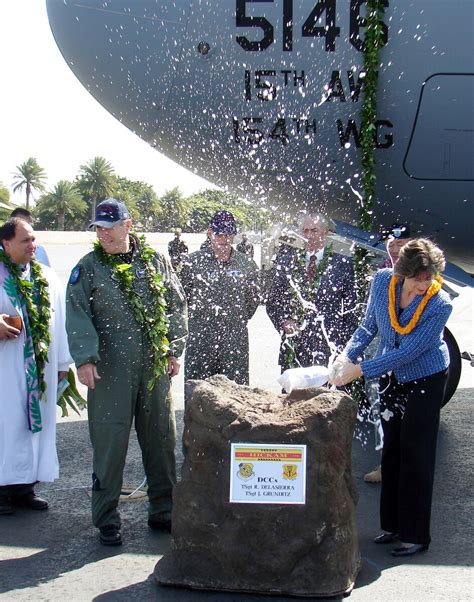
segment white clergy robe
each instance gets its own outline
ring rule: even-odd
[[[39,481],[50,482],[59,477],[59,467],[56,446],[56,415],[58,371],[65,371],[72,362],[69,352],[65,327],[65,308],[64,291],[55,273],[49,268],[42,265],[41,269],[49,284],[48,289],[51,307],[51,318],[50,322],[51,342],[48,353],[48,361],[45,368],[46,392],[46,400],[40,402],[42,421],[42,431],[33,434],[28,428],[27,393],[23,349],[25,342],[25,330],[23,325],[20,335],[15,339],[0,340],[0,485],[24,484]],[[0,285],[0,314],[19,315],[3,288]]]

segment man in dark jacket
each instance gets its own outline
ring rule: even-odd
[[[243,232],[241,242],[236,245],[236,249],[240,252],[243,253],[249,257],[252,258],[254,257],[254,249],[253,245],[248,239],[247,235]]]
[[[305,249],[301,250],[286,246],[279,251],[274,279],[270,286],[266,308],[271,321],[282,336],[279,360],[282,371],[292,367],[316,365],[327,365],[331,355],[344,346],[357,326],[355,311],[356,307],[356,298],[353,265],[351,259],[332,251],[332,245],[327,244],[327,237],[330,230],[330,221],[322,215],[306,215],[302,223],[302,235],[305,240]]]
[[[247,323],[256,311],[260,301],[258,268],[254,261],[241,253],[235,251],[232,247],[234,235],[238,232],[233,214],[222,209],[214,215],[209,225],[208,234],[210,242],[209,246],[189,255],[185,262],[179,275],[188,301],[189,317],[189,336],[185,357],[185,379],[204,379],[215,374],[222,374],[240,384],[249,384],[249,352]]]
[[[76,364],[80,382],[88,387],[88,420],[93,453],[92,519],[99,531],[102,545],[120,545],[122,541],[118,504],[131,426],[134,421],[140,445],[148,487],[149,508],[148,523],[150,528],[169,531],[171,524],[172,489],[176,479],[175,452],[175,421],[170,389],[170,379],[180,371],[179,357],[183,352],[187,331],[186,303],[182,289],[176,275],[166,259],[147,245],[145,240],[131,233],[131,219],[123,202],[110,198],[97,205],[95,221],[90,225],[96,228],[98,240],[94,250],[83,257],[72,271],[67,290],[66,323],[71,354]]]
[[[188,247],[184,241],[181,238],[182,231],[181,228],[175,228],[175,236],[173,240],[168,243],[168,252],[170,259],[172,267],[176,270],[179,268],[188,253]]]

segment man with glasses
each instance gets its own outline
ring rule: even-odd
[[[282,336],[279,361],[282,371],[293,367],[317,365],[328,365],[330,356],[334,354],[336,349],[342,349],[357,326],[355,285],[353,264],[351,259],[333,251],[332,245],[327,240],[332,224],[326,217],[320,214],[306,214],[300,224],[304,245],[304,250],[288,247],[279,253],[274,277],[270,287],[266,308],[271,321]]]

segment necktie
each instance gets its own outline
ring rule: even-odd
[[[310,258],[307,268],[307,274],[308,282],[311,283],[314,278],[316,270],[317,260],[316,256],[314,253]]]

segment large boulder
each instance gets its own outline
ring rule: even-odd
[[[195,381],[193,395],[186,408],[184,440],[187,450],[181,481],[176,485],[173,496],[172,537],[170,549],[156,565],[154,574],[158,583],[202,589],[253,592],[319,597],[347,594],[351,591],[360,566],[356,519],[356,489],[351,473],[351,444],[357,409],[354,401],[343,393],[322,388],[298,390],[287,396],[238,385],[221,376],[215,376],[205,381]],[[229,503],[230,451],[233,443],[307,444],[306,500],[304,505]]]

